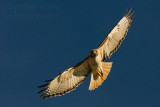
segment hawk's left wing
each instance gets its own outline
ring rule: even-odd
[[[134,12],[130,14],[131,10],[119,21],[119,22],[108,35],[105,39],[100,45],[97,49],[100,50],[102,58],[103,61],[106,57],[106,55],[109,59],[113,52],[115,52],[117,50],[127,34],[129,28],[133,18],[134,18],[133,14]]]
[[[44,93],[40,96],[44,96],[43,98],[53,97],[54,96],[60,96],[65,94],[73,90],[85,80],[85,79],[91,71],[90,72],[90,68],[88,64],[88,56],[85,60],[74,66],[66,70],[48,83],[44,85],[40,86],[39,87],[39,88],[44,87],[46,87],[37,93],[39,93],[43,92]]]

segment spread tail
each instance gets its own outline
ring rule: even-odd
[[[89,90],[95,90],[93,89],[98,88],[98,85],[99,87],[102,83],[107,77],[110,71],[112,66],[112,62],[102,62],[102,70],[97,70],[100,72],[92,72],[91,76],[90,87],[89,85]]]

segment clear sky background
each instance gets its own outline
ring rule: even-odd
[[[23,1],[21,0],[1,0],[0,3],[0,86],[0,107],[83,107],[160,107],[160,56],[160,36],[159,32],[160,18],[160,0],[154,0],[87,0],[31,0]],[[43,84],[43,81],[53,78],[66,69],[74,65],[85,58],[92,49],[96,48],[123,16],[127,9],[131,8],[136,12],[133,22],[126,38],[116,53],[114,53],[108,61],[112,61],[113,65],[112,69],[107,79],[98,89],[90,92],[88,89],[90,81],[90,75],[83,84],[82,84],[74,91],[64,96],[51,98],[46,100],[43,100],[35,93],[40,90],[36,86]]]

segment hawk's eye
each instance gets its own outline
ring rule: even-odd
[[[91,52],[91,56],[94,57],[96,56],[96,52],[92,50]]]
[[[92,49],[91,54],[94,54],[93,50]]]

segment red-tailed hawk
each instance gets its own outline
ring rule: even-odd
[[[131,10],[125,15],[123,17],[119,22],[108,35],[105,39],[100,45],[97,49],[93,49],[90,53],[84,60],[72,67],[66,70],[52,80],[44,81],[48,83],[47,84],[40,86],[39,87],[39,88],[44,87],[46,87],[37,93],[39,93],[43,92],[44,93],[40,96],[42,97],[42,95],[44,99],[49,97],[60,96],[65,94],[68,93],[73,90],[84,81],[87,76],[91,73],[91,79],[90,83],[89,90],[93,90],[102,84],[102,83],[107,77],[110,71],[112,66],[112,62],[104,62],[107,56],[109,59],[112,54],[112,53],[116,51],[122,42],[125,37],[127,33],[133,18],[134,18],[133,13],[131,13]]]

